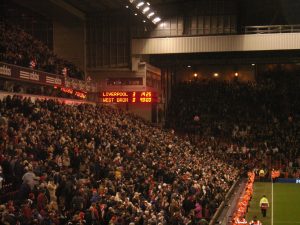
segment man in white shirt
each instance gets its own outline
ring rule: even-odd
[[[27,183],[30,187],[32,191],[34,187],[38,182],[37,182],[39,179],[32,170],[32,166],[30,164],[28,167],[28,171],[23,175],[22,179],[23,183]]]

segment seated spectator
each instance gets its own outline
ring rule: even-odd
[[[72,63],[62,59],[55,55],[46,45],[39,41],[35,39],[30,35],[19,28],[8,24],[0,24],[0,61],[25,67],[29,67],[33,69],[40,70],[51,73],[58,74],[63,76],[67,75],[70,77],[80,79],[84,79],[84,75],[83,71],[78,68]]]
[[[191,144],[187,138],[179,138],[171,131],[166,131],[152,126],[138,117],[120,110],[104,106],[81,105],[75,106],[61,104],[52,100],[37,100],[33,102],[29,99],[15,96],[6,98],[0,101],[0,110],[1,116],[6,118],[6,122],[1,125],[3,133],[0,137],[0,155],[6,156],[0,158],[0,166],[6,166],[13,179],[17,181],[11,191],[16,190],[20,192],[20,198],[10,197],[11,202],[3,201],[2,223],[16,223],[22,220],[29,224],[94,224],[178,224],[178,220],[183,224],[193,224],[200,221],[205,224],[205,219],[209,220],[220,204],[233,183],[239,178],[240,170],[229,162],[224,151],[209,141],[198,147]],[[207,150],[208,145],[212,145],[212,151]],[[24,170],[19,169],[22,164]]]

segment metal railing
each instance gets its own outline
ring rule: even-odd
[[[300,26],[299,24],[297,25],[277,25],[259,26],[245,26],[243,30],[245,34],[260,34],[279,33],[291,33],[300,32]]]
[[[234,193],[234,192],[237,188],[237,185],[242,183],[244,179],[238,178],[233,184],[227,193],[224,199],[220,205],[217,210],[214,214],[209,223],[209,225],[219,224],[218,220],[222,212],[228,203],[228,202]]]

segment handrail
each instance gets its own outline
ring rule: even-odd
[[[49,100],[53,100],[69,105],[76,105],[83,104],[96,105],[96,103],[91,101],[78,99],[74,99],[61,97],[49,96],[44,95],[28,94],[24,93],[8,92],[0,90],[0,99],[1,101],[4,97],[11,96],[20,96],[24,98],[31,98],[32,101],[34,101],[37,99],[41,100],[44,99]]]
[[[294,24],[296,25],[274,25],[256,26],[245,26],[243,30],[245,34],[259,34],[278,33],[291,33],[300,32],[300,25],[298,24]]]
[[[59,74],[50,73],[38,70],[35,70],[30,68],[12,64],[0,61],[0,76],[9,79],[13,79],[45,85],[58,86],[70,88],[77,90],[89,92],[97,92],[97,84],[89,81],[81,80],[69,77],[66,77]]]
[[[222,202],[215,213],[210,221],[209,225],[214,225],[217,221],[218,218],[223,210],[225,206],[225,201],[226,203],[231,196],[232,196],[233,192],[235,189],[238,183],[240,182],[241,178],[238,178],[233,184],[225,196],[224,200]]]
[[[275,25],[253,26],[247,26],[241,27],[240,31],[235,30],[237,29],[219,32],[210,32],[210,28],[199,28],[191,29],[191,31],[197,31],[201,30],[203,32],[198,32],[187,34],[183,33],[183,30],[179,30],[175,28],[165,29],[159,30],[155,30],[149,33],[135,34],[133,36],[134,39],[153,38],[177,37],[182,37],[205,36],[213,36],[232,35],[255,34],[261,34],[284,33],[296,33],[300,32],[300,24],[295,24],[291,25]]]

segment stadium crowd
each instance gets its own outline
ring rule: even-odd
[[[187,132],[197,137],[213,137],[219,142],[227,143],[226,151],[230,154],[235,155],[235,154],[246,155],[251,158],[259,158],[262,163],[259,168],[264,167],[269,170],[273,167],[281,169],[282,174],[287,177],[300,177],[300,156],[299,152],[300,142],[300,122],[299,117],[300,113],[299,94],[298,90],[299,82],[291,75],[285,74],[279,77],[274,76],[270,80],[268,76],[260,81],[253,83],[232,82],[211,80],[203,81],[197,81],[190,83],[180,83],[173,91],[173,97],[176,101],[171,102],[168,120],[168,126],[179,131]]]
[[[60,58],[51,51],[46,45],[39,41],[33,38],[33,37],[16,26],[14,26],[4,23],[0,23],[0,61],[21,66],[26,67],[30,67],[34,69],[56,74],[64,75],[75,78],[80,79],[84,79],[84,73],[72,63]]]
[[[120,110],[104,106],[82,105],[74,106],[61,104],[52,100],[37,100],[33,102],[28,98],[9,96],[0,101],[0,136],[1,194],[0,217],[1,224],[108,224],[112,225],[123,224],[206,224],[224,198],[230,187],[239,175],[239,170],[230,162],[231,158],[224,154],[222,148],[203,140],[201,147],[195,147],[187,139],[176,137],[172,131],[164,131],[149,124],[141,119]]]

